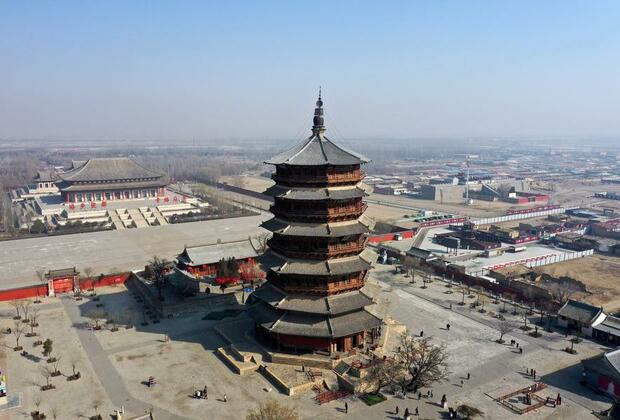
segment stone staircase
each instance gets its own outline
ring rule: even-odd
[[[150,207],[148,210],[152,213],[155,218],[155,219],[159,225],[167,225],[168,223],[164,216],[161,213],[156,207]]]
[[[117,230],[121,230],[125,229],[125,226],[116,212],[117,211],[109,211],[108,214],[113,225]]]
[[[139,209],[135,208],[133,208],[128,210],[128,213],[133,222],[137,228],[140,228],[149,227],[149,223],[147,221],[143,216]]]

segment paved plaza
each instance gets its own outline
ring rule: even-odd
[[[395,419],[394,408],[419,410],[422,418],[440,418],[442,411],[438,404],[442,394],[447,394],[449,406],[466,403],[485,411],[487,418],[521,418],[492,399],[534,383],[525,374],[526,369],[534,368],[549,387],[539,393],[544,397],[562,393],[563,405],[556,409],[545,407],[527,414],[527,418],[540,419],[546,418],[579,419],[589,418],[591,411],[608,407],[608,400],[578,385],[580,373],[579,361],[606,349],[595,343],[585,341],[577,345],[578,355],[570,355],[560,350],[568,344],[563,334],[543,332],[542,338],[532,338],[517,328],[504,338],[517,340],[524,349],[523,355],[508,344],[499,344],[494,341],[499,337],[495,318],[464,306],[455,305],[462,297],[456,290],[452,294],[439,279],[422,290],[420,282],[410,286],[408,278],[392,274],[393,267],[379,265],[372,273],[372,277],[382,288],[381,299],[389,300],[389,311],[395,320],[404,324],[414,336],[421,332],[448,347],[450,374],[449,381],[433,386],[434,398],[401,397],[389,396],[387,401],[369,408],[354,397],[318,406],[312,392],[290,397],[284,395],[259,373],[241,377],[231,371],[214,352],[225,344],[213,328],[219,321],[203,320],[202,313],[141,325],[142,307],[124,286],[101,289],[99,302],[111,317],[126,317],[129,309],[136,327],[115,332],[89,330],[87,316],[98,304],[88,299],[78,302],[69,297],[47,298],[39,305],[42,337],[54,339],[56,350],[64,356],[59,368],[65,375],[70,373],[70,358],[77,358],[83,377],[79,382],[68,382],[64,376],[51,379],[58,388],[43,392],[38,390],[43,380],[40,371],[45,364],[39,349],[32,347],[33,338],[22,338],[23,347],[35,356],[28,358],[12,351],[13,335],[2,335],[8,364],[7,375],[10,393],[22,393],[24,406],[11,412],[13,418],[27,418],[37,397],[42,399],[41,407],[49,410],[53,405],[65,410],[68,419],[93,412],[94,401],[102,401],[98,409],[103,413],[112,413],[123,405],[127,413],[138,414],[151,409],[162,419],[239,419],[259,401],[270,398],[296,406],[304,419],[354,418],[359,419]],[[2,329],[12,326],[11,307],[5,302],[0,307]],[[209,400],[191,399],[194,391],[208,386]],[[159,384],[149,389],[145,384],[149,376],[154,376]],[[349,405],[349,413],[345,414],[342,409],[345,400]],[[497,311],[493,304],[488,304],[488,311]],[[393,336],[388,341],[395,346],[397,337]],[[448,322],[452,326],[448,332],[445,327]],[[229,402],[221,401],[225,393]],[[165,334],[172,339],[166,343]]]
[[[244,239],[264,231],[258,224],[270,217],[264,212],[261,215],[150,227],[146,229],[129,229],[5,241],[0,242],[0,265],[3,269],[3,275],[0,281],[0,289],[8,289],[38,283],[36,271],[72,267],[82,270],[86,267],[92,267],[95,274],[115,271],[126,271],[144,268],[145,264],[155,255],[172,260],[186,246],[200,245],[214,243],[219,239],[226,242]]]

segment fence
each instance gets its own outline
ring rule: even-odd
[[[526,210],[521,210],[517,213],[513,213],[502,216],[493,217],[474,220],[470,221],[476,225],[492,224],[516,220],[545,216],[553,214],[559,214],[563,213],[567,210],[562,207],[549,206],[547,207],[530,209]]]

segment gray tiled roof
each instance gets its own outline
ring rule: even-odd
[[[609,377],[617,381],[620,381],[620,348],[617,349],[580,361],[586,370],[590,370],[602,375]]]
[[[347,222],[331,223],[322,223],[314,224],[306,223],[290,222],[277,218],[273,218],[262,223],[261,227],[278,234],[293,236],[336,237],[359,234],[369,233],[375,223],[372,220],[362,215],[359,219]]]
[[[46,273],[46,277],[49,278],[56,278],[63,277],[74,276],[78,274],[78,272],[75,267],[71,267],[73,268],[66,268],[62,269],[50,270]]]
[[[60,173],[59,176],[62,180],[74,182],[97,181],[109,181],[131,179],[131,180],[138,179],[161,178],[165,176],[161,173],[153,171],[142,166],[132,159],[125,157],[119,158],[94,158],[87,161],[85,163],[66,172]]]
[[[35,181],[42,182],[52,182],[58,180],[58,177],[55,171],[51,170],[41,170],[43,171],[38,171],[36,176],[35,177]]]
[[[584,302],[577,301],[570,299],[565,304],[558,312],[558,315],[562,316],[569,319],[577,321],[586,323],[590,323],[599,315],[602,310],[601,308],[588,304]]]
[[[620,338],[620,318],[612,316],[607,316],[604,321],[600,324],[594,327],[594,329],[613,335]]]
[[[279,309],[286,311],[301,312],[328,315],[336,315],[361,309],[366,306],[373,304],[373,299],[364,293],[364,289],[330,296],[324,296],[318,297],[305,295],[285,293],[270,283],[260,287],[254,291],[253,296],[273,307]]]
[[[231,257],[238,259],[255,258],[258,254],[250,239],[224,243],[218,243],[199,246],[186,247],[182,253],[177,256],[177,260],[188,265],[198,265],[218,263],[222,258],[227,259]]]
[[[316,133],[306,140],[290,149],[273,157],[264,163],[277,165],[281,164],[310,166],[331,165],[353,165],[365,163],[371,160],[357,153],[345,149],[335,144],[322,134]]]
[[[366,249],[356,256],[326,260],[327,261],[315,260],[287,259],[272,251],[268,251],[267,253],[260,257],[260,262],[270,269],[278,273],[287,274],[327,276],[328,275],[337,275],[353,273],[370,269],[373,263],[376,262],[377,256],[373,251]]]
[[[381,320],[365,310],[361,310],[332,318],[329,321],[331,325],[333,336],[338,337],[346,336],[357,333],[361,331],[367,331],[373,328],[378,327],[382,324]]]
[[[274,185],[268,188],[264,193],[269,196],[294,200],[343,200],[364,197],[368,195],[367,188],[360,184],[346,187],[322,188],[297,188],[279,185]]]
[[[381,325],[383,321],[364,310],[358,311],[335,317],[321,316],[310,316],[307,314],[301,314],[286,312],[282,314],[278,317],[278,312],[269,308],[264,302],[253,306],[250,310],[250,316],[259,324],[271,332],[279,334],[321,338],[331,338],[351,335],[362,331],[366,331]]]

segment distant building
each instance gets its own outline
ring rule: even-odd
[[[59,192],[59,190],[56,184],[58,180],[58,175],[52,170],[46,170],[42,171],[38,171],[34,179],[34,188],[30,188],[30,193],[37,194],[55,194]]]
[[[146,168],[129,158],[96,158],[81,162],[75,162],[74,167],[65,172],[58,173],[59,179],[56,183],[61,192],[64,201],[68,203],[125,200],[164,196],[165,188],[168,184],[168,180],[165,175]]]

